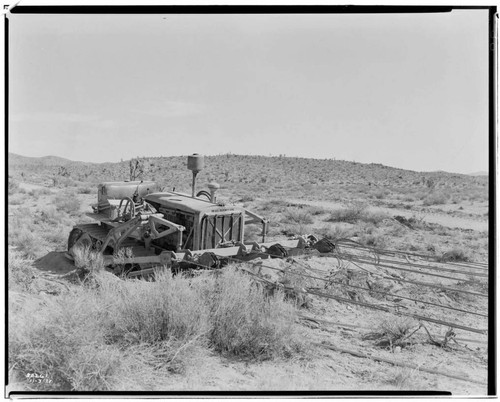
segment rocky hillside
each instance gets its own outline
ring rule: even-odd
[[[203,185],[213,180],[218,182],[225,188],[235,190],[244,188],[248,191],[266,193],[285,188],[297,192],[355,186],[371,188],[383,188],[399,190],[420,188],[426,190],[436,188],[452,188],[456,190],[476,188],[488,190],[488,176],[474,176],[442,172],[419,172],[389,167],[381,164],[366,164],[341,160],[258,156],[225,154],[205,157],[205,168],[198,176],[199,183]],[[93,163],[75,162],[56,157],[31,158],[9,153],[9,176],[18,180],[53,186],[57,182],[72,181],[93,184],[103,181],[130,180],[130,161],[114,163]],[[186,166],[187,155],[173,157],[151,157],[139,158],[141,168],[137,170],[138,178],[155,180],[167,188],[175,187],[183,191],[189,188],[191,175]]]

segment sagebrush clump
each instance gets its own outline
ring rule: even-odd
[[[165,381],[169,372],[182,370],[184,354],[199,347],[210,348],[222,354],[257,359],[289,356],[301,351],[301,344],[296,334],[294,306],[286,302],[282,293],[268,294],[246,274],[236,271],[234,266],[220,271],[209,272],[190,278],[158,270],[155,283],[138,280],[121,280],[109,273],[97,270],[94,274],[95,287],[70,286],[69,290],[42,303],[14,303],[10,305],[10,324],[17,331],[9,331],[9,366],[21,378],[28,372],[51,373],[52,383],[41,386],[36,390],[71,390],[86,391],[128,389],[146,389],[155,381]],[[84,258],[88,265],[85,269],[89,271],[93,262]],[[128,376],[129,383],[123,384],[123,376]]]
[[[54,199],[54,204],[58,210],[63,211],[71,215],[75,215],[79,213],[81,203],[78,197],[74,193],[66,192],[62,192],[57,195]]]
[[[423,200],[423,205],[427,206],[436,205],[446,204],[447,203],[449,199],[449,195],[443,192],[432,192],[426,196]]]
[[[295,337],[294,320],[294,309],[292,305],[285,302],[283,292],[275,292],[270,296],[264,296],[261,286],[239,272],[227,270],[224,274],[217,278],[212,296],[211,320],[212,324],[209,337],[212,346],[219,352],[245,357],[268,358],[280,355],[288,356],[300,345]]]

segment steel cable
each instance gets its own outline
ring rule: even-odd
[[[349,260],[347,261],[351,263],[360,269],[373,275],[379,276],[381,278],[397,282],[403,282],[412,284],[422,286],[448,291],[461,293],[481,297],[488,298],[488,295],[486,294],[460,289],[452,288],[440,285],[436,285],[425,282],[418,281],[414,281],[400,278],[395,278],[385,275],[378,273],[373,272],[358,265],[354,262]],[[292,257],[286,257],[275,255],[260,251],[250,253],[261,254],[265,254],[269,256],[282,259],[290,258]],[[334,253],[328,253],[327,257],[339,257]],[[219,256],[222,258],[227,258],[231,259],[231,257],[227,257]],[[242,260],[234,259],[235,261],[239,262]],[[320,257],[325,257],[324,253],[322,256]]]
[[[438,261],[438,258],[433,256],[422,254],[403,251],[386,249],[378,249],[370,247],[346,238],[336,240],[336,243],[340,243],[347,242],[355,244],[355,246],[352,245],[342,244],[343,248],[344,247],[359,249],[359,248],[366,249],[379,254],[386,255],[391,255],[398,254],[403,255],[414,256],[427,259],[428,260],[433,260],[438,263],[444,263],[464,267],[468,267],[474,269],[488,270],[488,263],[472,262],[468,262],[469,265],[462,263],[452,261],[442,262]]]
[[[441,320],[410,313],[406,313],[398,311],[392,311],[387,307],[349,299],[343,297],[331,295],[311,290],[302,290],[294,288],[282,284],[279,286],[286,290],[291,290],[297,293],[304,294],[311,294],[320,297],[357,305],[394,314],[400,316],[404,316],[414,318],[418,320],[430,322],[435,324],[442,325],[484,335],[487,335],[487,330],[478,329],[462,325]],[[244,271],[249,273],[261,281],[269,284],[276,285],[272,282],[253,273],[245,269]]]
[[[456,280],[460,280],[460,278],[452,277],[450,276],[427,272],[423,272],[401,267],[397,267],[390,265],[374,262],[368,260],[361,257],[356,256],[352,255],[349,255],[350,259],[358,262],[372,265],[380,267],[392,269],[402,271],[415,273],[421,275],[428,276],[432,276],[447,279]]]
[[[380,262],[384,263],[397,264],[414,267],[433,270],[446,272],[450,272],[460,274],[472,276],[482,277],[486,277],[490,276],[487,274],[472,272],[461,271],[449,268],[445,268],[433,266],[427,266],[422,264],[399,261],[386,259],[379,259]],[[347,255],[359,258],[364,258],[366,257],[346,253]]]
[[[291,272],[291,274],[317,280],[323,281],[327,283],[330,283],[342,285],[353,288],[359,289],[392,297],[404,299],[419,303],[421,303],[435,306],[439,308],[443,308],[461,312],[473,315],[481,316],[487,318],[488,315],[476,312],[460,309],[453,307],[431,302],[415,299],[408,297],[371,289],[363,287],[323,278],[301,273]],[[272,270],[283,271],[283,269],[273,267],[263,264],[258,265]],[[242,261],[234,259],[236,261],[241,263]],[[232,259],[230,256],[226,258]]]

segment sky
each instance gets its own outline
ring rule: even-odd
[[[467,173],[488,170],[488,10],[455,10],[450,13],[407,14],[151,15],[46,15],[10,14],[9,22],[9,152],[30,156],[54,155],[89,162],[114,162],[138,156],[171,156],[195,153],[214,155],[222,153],[330,158],[367,163],[377,163],[410,170]]]

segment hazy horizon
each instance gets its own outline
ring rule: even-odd
[[[423,172],[440,171],[465,174],[488,170],[488,10],[455,10],[450,13],[406,14],[159,15],[42,15],[14,14],[9,17],[9,153],[39,157],[53,155],[76,161],[100,163],[125,160],[138,156],[151,157],[197,153],[215,155],[228,153],[345,160],[363,163],[378,163],[396,168]]]

